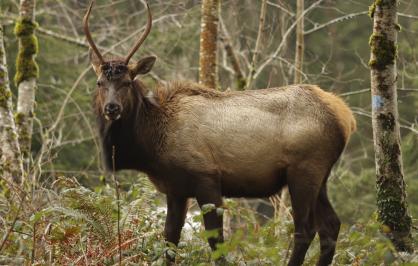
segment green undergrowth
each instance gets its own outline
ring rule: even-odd
[[[184,230],[178,249],[164,243],[162,231],[164,227],[165,211],[162,207],[164,202],[144,176],[135,184],[122,184],[126,189],[121,194],[121,236],[123,260],[126,265],[164,265],[165,253],[176,257],[176,265],[210,265],[217,258],[225,256],[225,265],[284,265],[290,254],[292,245],[293,223],[288,217],[279,222],[271,218],[262,226],[256,219],[256,213],[240,200],[225,200],[225,212],[231,217],[233,232],[227,235],[225,243],[218,246],[217,252],[211,252],[206,241],[208,237],[212,236],[217,232],[205,232],[200,225],[203,215],[199,212],[194,212],[187,220],[188,227]],[[114,190],[110,184],[104,183],[92,189],[82,186],[75,178],[61,177],[49,187],[36,190],[31,201],[25,201],[24,211],[20,213],[12,231],[1,253],[0,262],[21,262],[30,263],[32,254],[35,254],[32,263],[40,265],[52,264],[59,265],[79,264],[100,265],[115,265],[118,260],[117,205]],[[335,265],[408,265],[403,263],[411,262],[418,259],[412,255],[401,255],[396,253],[392,245],[384,236],[374,214],[367,221],[350,224],[343,224],[338,241],[337,251],[334,259]],[[8,226],[0,228],[2,236],[10,226],[19,209],[19,200],[10,201],[14,194],[3,188],[1,198],[1,214]],[[319,256],[319,243],[316,237],[306,257],[306,265],[314,265]]]

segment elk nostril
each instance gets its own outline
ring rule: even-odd
[[[121,109],[119,105],[117,104],[110,103],[105,106],[105,112],[108,114],[114,114],[120,112],[120,108]]]

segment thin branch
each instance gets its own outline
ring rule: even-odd
[[[333,19],[325,23],[321,24],[317,24],[312,28],[308,30],[303,33],[305,35],[307,35],[322,29],[333,24],[338,23],[343,21],[348,20],[361,15],[367,15],[368,13],[368,11],[363,11],[361,12],[353,13]]]
[[[265,24],[267,9],[267,2],[266,0],[262,0],[261,5],[259,18],[259,22],[257,36],[255,47],[253,52],[253,56],[250,64],[249,71],[246,82],[246,89],[250,88],[252,83],[254,79],[254,75],[256,70],[255,67],[256,67],[259,53],[265,33]]]
[[[78,39],[74,38],[61,34],[55,32],[44,28],[42,27],[38,27],[36,31],[44,35],[56,38],[57,39],[82,47],[86,47],[87,48],[89,47],[87,43]]]
[[[398,16],[403,17],[409,18],[418,19],[418,16],[414,15],[407,14],[401,13],[398,12]]]
[[[296,15],[295,14],[289,10],[279,4],[268,1],[267,0],[267,4],[278,8],[292,17]]]
[[[237,83],[237,86],[239,90],[244,88],[245,84],[245,78],[242,70],[237,56],[234,49],[233,48],[231,39],[223,21],[222,17],[220,17],[221,32],[220,37],[221,42],[224,44],[224,47],[233,69]]]
[[[368,89],[365,89],[354,91],[347,92],[339,94],[339,96],[349,96],[353,95],[360,94],[367,92],[370,92],[370,88],[366,88]]]
[[[296,20],[288,29],[283,36],[282,40],[277,48],[274,53],[269,56],[259,67],[254,75],[254,79],[256,79],[266,66],[270,64],[279,54],[282,48],[284,47],[286,40],[290,34],[296,26],[299,20],[304,17],[308,13],[321,4],[324,0],[319,0],[315,2],[304,11],[300,17],[296,19]]]
[[[295,84],[302,83],[301,72],[303,70],[304,52],[304,33],[303,35],[304,27],[304,22],[305,18],[303,17],[299,19],[296,28],[296,37],[295,58],[295,63],[294,82]],[[304,9],[304,0],[297,0],[297,18],[301,17]],[[283,197],[283,192],[282,195]]]
[[[70,101],[71,97],[71,96],[74,91],[78,86],[78,85],[84,77],[92,67],[90,66],[89,66],[81,73],[75,82],[70,90],[67,94],[66,98],[64,100],[63,104],[62,104],[54,123],[51,126],[48,130],[48,133],[52,132],[57,126],[59,122],[60,122],[67,104]]]

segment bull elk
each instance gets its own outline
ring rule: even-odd
[[[90,61],[98,77],[94,103],[105,165],[112,170],[133,169],[146,173],[157,189],[167,196],[167,213],[164,233],[167,241],[178,244],[187,209],[188,198],[196,198],[199,205],[213,204],[217,207],[222,207],[222,197],[268,197],[280,191],[285,186],[289,186],[295,230],[293,251],[288,265],[301,265],[315,233],[319,234],[321,252],[318,265],[329,265],[332,261],[341,223],[328,198],[326,183],[332,167],[340,156],[351,135],[356,130],[356,123],[352,113],[342,99],[313,85],[297,85],[239,92],[232,91],[224,92],[209,89],[192,82],[174,81],[150,90],[136,76],[149,73],[157,58],[150,56],[130,64],[131,58],[145,40],[151,29],[152,17],[147,4],[148,19],[146,28],[126,58],[105,59],[96,46],[89,31],[88,21],[94,1],[92,1],[84,18],[84,29],[90,48]],[[223,223],[222,215],[214,209],[203,216],[206,230],[219,230],[219,235],[208,239],[211,248],[216,250],[216,244],[223,241],[222,229]],[[111,149],[115,146],[115,160],[113,166]]]

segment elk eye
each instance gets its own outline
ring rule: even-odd
[[[103,83],[102,82],[98,80],[96,83],[98,87],[101,87]]]

